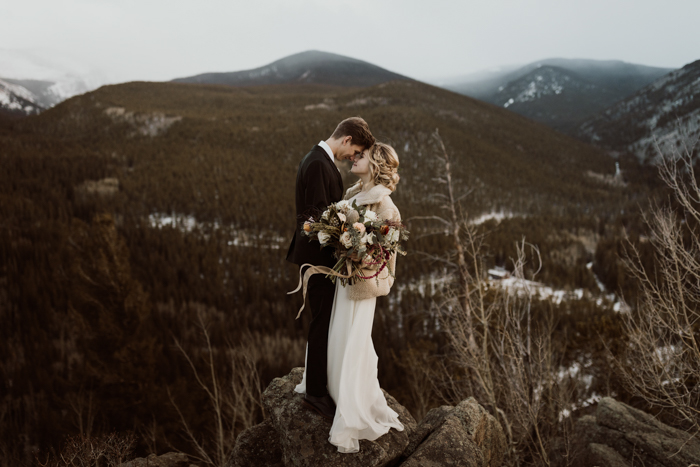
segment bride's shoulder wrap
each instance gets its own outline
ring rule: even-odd
[[[390,289],[394,282],[394,277],[390,274],[389,269],[395,274],[396,272],[396,254],[392,254],[388,266],[383,269],[376,278],[360,281],[353,285],[349,285],[348,296],[351,300],[357,301],[375,297],[388,295]],[[385,220],[400,221],[400,212],[393,202],[390,195],[393,191],[383,185],[376,185],[366,193],[361,193],[357,196],[356,201],[358,205],[365,205],[377,214],[379,219]],[[360,192],[359,186],[353,186],[347,190],[344,199],[348,200]],[[376,272],[368,270],[366,275],[371,275]]]

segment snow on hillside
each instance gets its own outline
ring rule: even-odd
[[[42,109],[36,102],[35,96],[28,90],[21,86],[4,81],[0,78],[0,108],[9,113],[22,115],[28,115],[37,113]]]
[[[697,140],[700,136],[700,60],[672,72],[644,88],[631,97],[606,110],[601,114],[583,124],[580,129],[581,135],[595,143],[619,150],[626,150],[635,154],[641,159],[657,157],[657,143],[662,153],[667,154],[689,142]]]
[[[544,96],[561,94],[565,88],[574,86],[578,88],[583,86],[592,89],[596,87],[591,84],[583,84],[574,80],[570,75],[552,67],[542,67],[537,70],[505,86],[500,87],[498,93],[503,96],[510,96],[502,105],[506,108],[515,103],[532,102]]]
[[[484,223],[490,220],[494,220],[498,223],[505,219],[510,219],[514,217],[520,217],[521,215],[514,213],[510,211],[505,211],[501,209],[500,211],[493,211],[482,214],[474,218],[470,219],[469,223],[472,225],[479,225]]]
[[[156,229],[171,228],[179,230],[186,233],[197,232],[206,235],[215,230],[225,229],[230,236],[227,242],[227,246],[238,247],[247,247],[271,249],[279,250],[288,246],[289,238],[270,231],[264,231],[239,228],[233,225],[223,226],[217,221],[211,222],[202,222],[197,220],[194,216],[176,213],[167,214],[165,213],[153,213],[148,216],[147,222],[150,227]]]
[[[585,300],[593,303],[597,306],[617,312],[627,313],[630,308],[614,293],[608,293],[596,277],[600,290],[600,294],[581,288],[570,290],[557,289],[539,282],[519,278],[514,276],[504,268],[497,267],[488,270],[488,279],[484,281],[486,289],[500,290],[512,296],[517,296],[534,300],[547,300],[558,305],[564,302]],[[441,293],[452,284],[453,278],[447,270],[426,274],[419,279],[401,283],[396,286],[396,292],[389,296],[390,309],[398,305],[406,292],[417,293],[422,297],[434,297]]]
[[[21,86],[12,84],[4,81],[0,79],[0,85],[7,91],[5,92],[11,93],[19,97],[29,101],[35,103],[33,94],[25,88]]]

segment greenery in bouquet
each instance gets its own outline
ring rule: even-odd
[[[385,267],[393,277],[389,261],[392,254],[407,254],[400,243],[408,239],[409,233],[403,224],[389,220],[380,220],[376,213],[364,206],[358,206],[355,201],[342,200],[329,206],[320,216],[318,220],[310,218],[303,224],[302,231],[306,236],[319,241],[321,248],[330,247],[334,249],[334,257],[338,260],[332,270],[349,277],[340,279],[342,284],[377,278]],[[326,276],[334,282],[338,277],[330,274]]]

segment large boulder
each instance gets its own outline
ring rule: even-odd
[[[444,406],[431,410],[413,433],[408,449],[404,453],[405,462],[401,463],[401,467],[436,467],[446,465],[472,467],[497,467],[501,465],[507,447],[505,437],[498,421],[471,397],[454,407]]]
[[[282,451],[280,445],[280,438],[273,426],[270,418],[268,418],[261,423],[245,430],[238,436],[233,452],[227,466],[232,467],[258,466],[263,467],[284,467],[284,463],[282,459]]]
[[[418,426],[409,412],[390,395],[384,392],[388,405],[399,414],[399,418],[406,428],[400,432],[393,429],[376,441],[360,440],[360,452],[351,454],[338,453],[337,448],[328,442],[331,423],[302,405],[303,396],[294,392],[294,387],[301,382],[304,368],[295,368],[289,375],[272,380],[263,395],[263,404],[268,417],[260,424],[240,433],[228,467],[274,467],[291,466],[328,467],[419,466],[424,467],[450,465],[460,466],[496,467],[501,465],[506,449],[505,437],[499,423],[471,397],[456,406],[444,406],[431,410]]]
[[[120,467],[189,467],[193,465],[190,463],[187,455],[183,453],[170,452],[159,456],[152,454],[145,458],[139,458],[120,464]]]
[[[374,441],[360,440],[360,453],[344,454],[337,451],[337,447],[330,444],[328,440],[331,423],[302,405],[303,396],[293,391],[296,385],[300,383],[303,375],[303,368],[295,368],[289,375],[273,380],[263,394],[263,403],[271,424],[277,434],[282,453],[282,460],[285,466],[319,466],[330,467],[371,466],[382,467],[396,464],[409,442],[409,436],[416,427],[416,423],[411,414],[390,395],[384,392],[388,405],[399,414],[399,418],[406,428],[400,432],[392,429],[385,435]]]
[[[594,465],[616,467],[643,465],[647,467],[687,467],[692,464],[700,462],[700,439],[692,436],[688,433],[663,424],[651,415],[608,397],[599,401],[595,414],[581,417],[577,422],[574,438],[581,444],[581,465]]]
[[[409,457],[426,438],[441,425],[444,423],[446,417],[454,410],[454,406],[444,405],[439,407],[431,409],[424,417],[409,437],[409,444],[403,454],[404,457]]]

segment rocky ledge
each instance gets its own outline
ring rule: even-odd
[[[506,448],[505,438],[498,422],[471,397],[454,407],[444,406],[431,410],[418,425],[409,412],[389,394],[384,392],[389,406],[399,414],[399,418],[406,428],[401,432],[393,430],[375,441],[360,440],[360,453],[346,454],[340,453],[327,441],[331,423],[302,405],[302,396],[292,390],[302,380],[303,368],[295,368],[289,375],[273,380],[263,394],[263,403],[268,417],[261,423],[239,434],[229,467],[259,466],[264,467],[301,466],[347,467],[420,466],[424,467],[439,466],[500,467]]]
[[[581,465],[616,467],[646,466],[651,467],[689,467],[700,463],[700,438],[662,423],[651,415],[608,397],[599,401],[595,414],[581,417],[576,423],[575,438],[580,445],[581,453]]]
[[[187,455],[183,453],[171,452],[159,456],[152,454],[145,458],[137,458],[128,462],[120,464],[119,467],[196,467],[195,465],[190,463]]]

